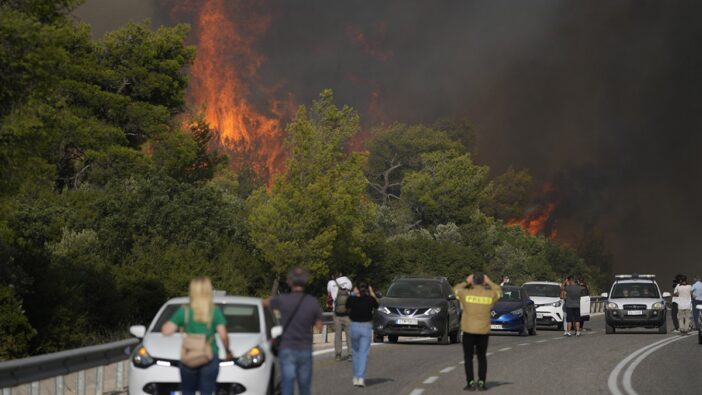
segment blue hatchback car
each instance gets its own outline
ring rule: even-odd
[[[491,330],[495,331],[516,332],[523,336],[536,334],[536,310],[534,302],[528,296],[525,290],[520,287],[514,286],[504,286],[502,289],[503,294],[500,300],[496,303],[491,312]]]

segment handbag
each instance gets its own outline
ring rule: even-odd
[[[181,346],[181,355],[180,357],[181,363],[190,368],[198,368],[210,362],[213,358],[213,354],[211,344],[211,336],[202,334],[185,334]],[[185,323],[184,328],[187,328],[188,324],[189,307],[185,309]],[[208,334],[212,325],[212,320],[208,320],[207,330]]]
[[[307,295],[303,293],[303,295],[298,302],[295,308],[283,327],[283,333],[280,335],[272,339],[271,342],[270,349],[272,354],[277,357],[279,353],[280,345],[282,338],[286,332],[289,325],[292,321],[300,306],[303,301]]]

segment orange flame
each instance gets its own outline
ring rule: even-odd
[[[519,219],[512,219],[507,221],[506,226],[520,226],[530,234],[535,236],[541,233],[544,229],[552,214],[556,208],[556,203],[550,202],[530,213],[525,218]],[[555,238],[557,234],[557,231],[553,230],[547,236],[551,238]]]
[[[251,104],[251,92],[250,85],[254,80],[257,72],[266,58],[255,50],[255,45],[270,27],[271,17],[254,10],[256,2],[215,0],[201,1],[194,25],[198,51],[192,70],[192,79],[189,92],[191,101],[204,106],[205,118],[217,132],[219,144],[232,154],[230,159],[235,169],[249,163],[259,175],[270,176],[282,169],[284,156],[282,147],[283,135],[280,119],[290,107],[272,98],[272,89],[258,88],[255,93],[266,95],[269,115],[264,114]]]

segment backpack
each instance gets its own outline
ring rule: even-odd
[[[345,316],[348,314],[348,310],[346,306],[346,303],[350,295],[349,290],[340,286],[336,279],[334,280],[337,285],[338,289],[337,296],[334,302],[334,307],[335,315],[340,316]]]

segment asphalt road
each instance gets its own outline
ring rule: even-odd
[[[509,334],[491,335],[488,351],[488,392],[496,394],[665,394],[702,393],[702,345],[697,344],[697,335],[684,337],[672,334],[660,335],[654,330],[618,330],[616,335],[604,335],[604,318],[599,315],[586,324],[587,331],[580,337],[565,338],[559,330],[539,328],[537,335],[525,337]],[[335,362],[332,352],[320,353],[315,357],[313,394],[337,395],[352,394],[405,394],[418,395],[463,393],[465,377],[461,344],[439,346],[435,339],[413,339],[404,342],[401,337],[399,344],[374,345],[370,352],[365,389],[352,387],[352,365],[350,361]]]

